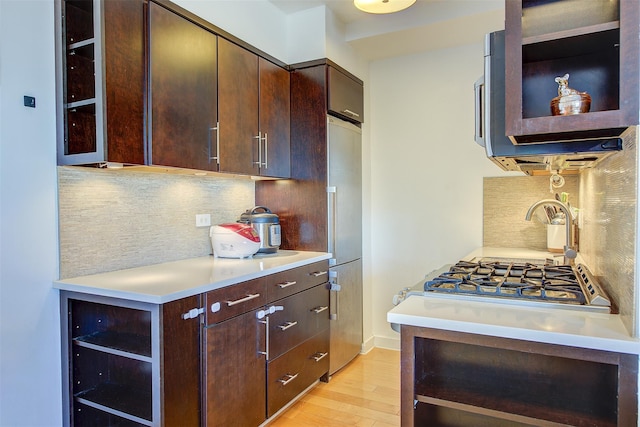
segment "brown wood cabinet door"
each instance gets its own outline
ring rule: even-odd
[[[290,176],[290,76],[288,71],[260,57],[259,64],[259,89],[260,93],[259,102],[259,109],[260,129],[262,140],[262,146],[260,172],[262,176],[280,177],[289,178]]]
[[[329,111],[336,113],[341,117],[350,121],[360,123],[364,122],[363,85],[335,68],[328,65],[327,69],[328,85],[328,105]]]
[[[255,310],[223,322],[205,327],[205,396],[206,412],[205,425],[209,427],[214,426],[259,426],[266,418],[266,385],[265,356],[258,353],[265,350],[264,325],[257,320]]]
[[[258,112],[258,95],[259,91],[258,70],[258,56],[220,37],[218,41],[218,59],[219,63],[218,76],[218,98],[220,107],[219,120],[220,171],[233,173],[259,175],[258,156],[259,131]]]
[[[327,216],[327,138],[326,67],[323,65],[292,71],[291,79],[291,177],[295,179],[295,185],[283,185],[279,181],[256,181],[256,203],[267,206],[274,212],[278,213],[283,231],[281,248],[286,249],[327,251]]]
[[[106,111],[106,150],[107,160],[114,162],[130,163],[143,165],[145,161],[144,152],[144,137],[145,63],[145,38],[144,29],[146,1],[137,0],[133,1],[108,1],[103,3],[105,20],[104,37],[104,56]]]
[[[196,295],[178,300],[162,305],[162,334],[161,341],[163,374],[162,375],[162,391],[163,425],[167,427],[176,427],[199,426],[201,418],[200,403],[200,317],[184,319],[183,314],[194,308],[201,307],[200,296]]]
[[[150,54],[149,97],[150,101],[149,164],[207,170],[217,170],[216,155],[217,89],[217,66],[216,47],[217,37],[212,33],[198,26],[154,3],[149,3],[150,18],[149,31]]]

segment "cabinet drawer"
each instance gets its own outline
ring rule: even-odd
[[[218,323],[219,322],[265,305],[266,301],[265,283],[264,278],[259,278],[211,291],[206,294],[206,324]]]
[[[274,359],[312,336],[329,327],[329,292],[326,285],[322,284],[273,303],[278,309],[269,318],[269,358]]]
[[[291,295],[328,281],[328,261],[321,261],[271,275],[266,277],[267,297],[267,301],[274,301]]]
[[[329,330],[326,329],[268,364],[267,375],[268,417],[270,417],[329,370]]]

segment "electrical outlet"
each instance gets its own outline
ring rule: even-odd
[[[211,226],[211,215],[209,214],[196,214],[196,227],[206,227]]]

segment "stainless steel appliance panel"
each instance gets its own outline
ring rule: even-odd
[[[330,361],[329,374],[331,375],[351,361],[361,350],[363,333],[362,284],[362,260],[357,260],[330,268],[329,277],[331,287],[330,298]]]
[[[330,299],[330,375],[344,366],[360,353],[363,339],[362,324],[362,201],[361,134],[360,127],[328,115],[327,150],[328,168],[327,185],[328,221],[328,251],[333,254],[330,264],[329,278],[331,286]]]
[[[329,246],[328,251],[332,253],[335,261],[330,264],[340,264],[362,258],[362,203],[361,130],[357,126],[342,120],[328,116],[328,188],[328,238]]]

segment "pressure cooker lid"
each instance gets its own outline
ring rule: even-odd
[[[242,213],[240,218],[240,222],[247,223],[269,223],[278,224],[279,220],[278,215],[274,214],[267,208],[263,206],[257,206]]]

